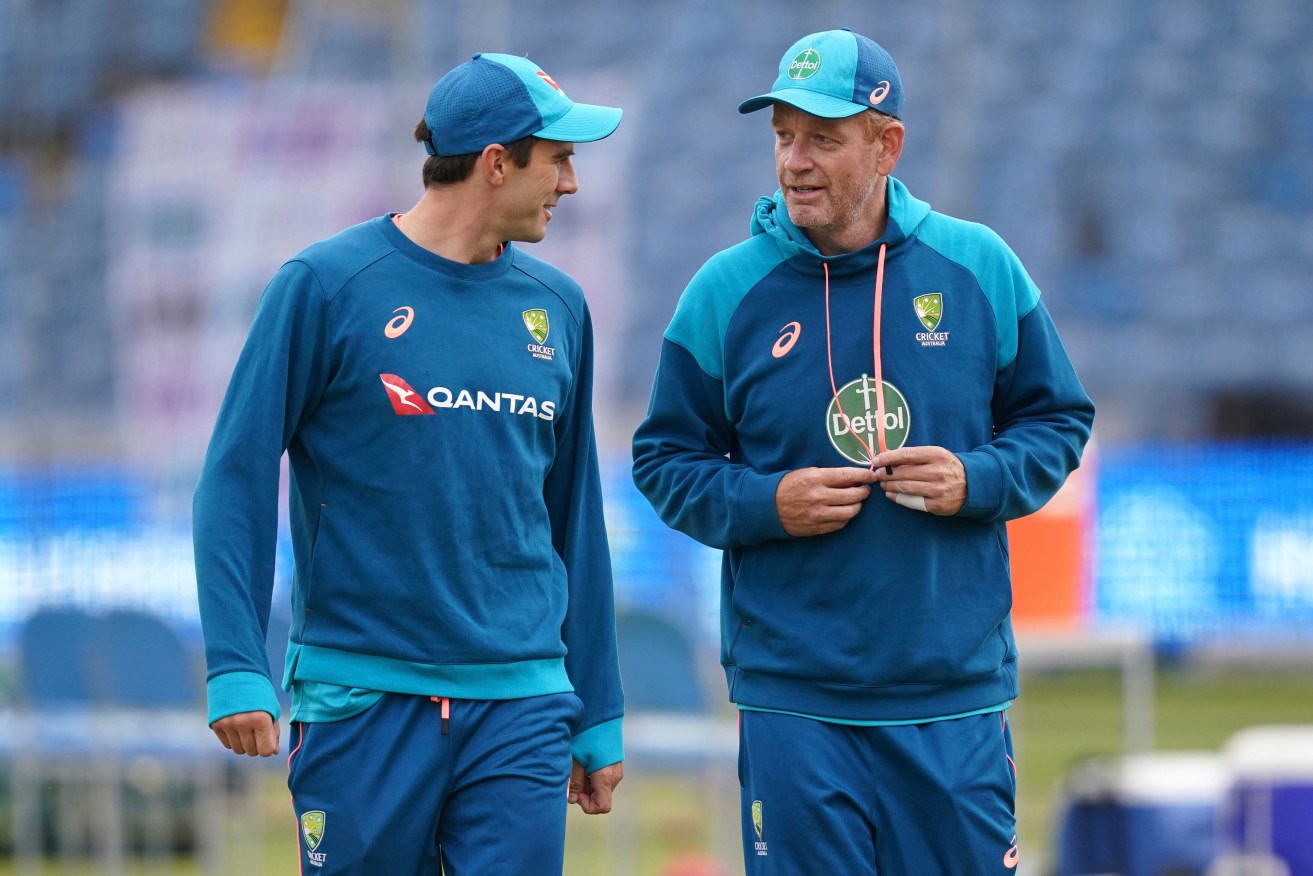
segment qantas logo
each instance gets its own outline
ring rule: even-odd
[[[541,400],[525,394],[497,391],[489,393],[482,390],[454,389],[436,385],[423,397],[401,377],[391,374],[379,374],[395,413],[400,416],[436,414],[436,409],[454,409],[465,408],[480,412],[487,411],[531,416],[547,421],[554,420],[557,404],[554,400]]]
[[[433,414],[436,412],[425,401],[406,381],[395,375],[389,374],[379,374],[396,414],[404,416],[413,415]]]

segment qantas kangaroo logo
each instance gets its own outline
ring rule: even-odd
[[[393,374],[380,374],[380,378],[388,393],[389,399],[397,415],[430,415],[435,413],[420,394],[416,391],[403,379]]]

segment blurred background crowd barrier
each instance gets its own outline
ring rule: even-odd
[[[737,872],[732,727],[716,665],[718,555],[663,527],[629,482],[627,441],[645,408],[662,332],[686,281],[711,253],[743,239],[755,198],[776,189],[767,121],[736,113],[737,102],[769,85],[780,51],[803,33],[845,25],[877,39],[897,58],[906,88],[907,145],[896,175],[941,211],[993,226],[1018,253],[1043,292],[1100,415],[1086,464],[1045,511],[1011,525],[1024,696],[1015,709],[1022,767],[1065,731],[1046,705],[1075,690],[1117,715],[1100,756],[1022,773],[1023,872],[1234,875],[1313,874],[1313,854],[1285,826],[1310,835],[1308,736],[1262,727],[1268,716],[1245,698],[1279,670],[1281,720],[1312,725],[1313,583],[1313,7],[1303,0],[889,0],[604,2],[597,0],[0,0],[0,756],[7,764],[0,846],[28,873],[52,856],[64,867],[116,873],[145,859],[159,872],[260,872],[261,851],[235,851],[233,823],[291,820],[264,770],[227,757],[205,731],[189,517],[191,492],[222,393],[264,284],[284,260],[315,239],[418,199],[423,152],[410,136],[434,78],[480,49],[529,54],[576,98],[626,108],[618,134],[577,150],[582,192],[564,202],[539,253],[577,276],[589,297],[597,333],[596,407],[631,713],[632,812],[571,830],[610,851],[605,864],[572,862],[573,872],[712,874]],[[1216,696],[1211,751],[1160,751],[1186,733],[1166,670],[1199,665],[1243,683]],[[685,811],[688,794],[660,784],[666,774],[691,776],[710,804],[668,835],[657,812]],[[289,556],[281,551],[269,648],[276,668],[285,641]],[[1092,668],[1101,687],[1087,690],[1064,673]],[[695,855],[675,833],[707,830]],[[292,829],[273,828],[290,854]]]

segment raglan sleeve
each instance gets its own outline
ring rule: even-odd
[[[277,529],[280,460],[297,430],[312,411],[323,390],[327,368],[327,307],[324,292],[310,266],[295,260],[283,266],[264,290],[251,328],[232,375],[207,450],[193,500],[193,535],[197,588],[207,668],[208,724],[235,713],[266,710],[276,720],[280,712],[264,643],[271,606]]]
[[[551,525],[553,546],[565,566],[569,591],[566,615],[561,632],[566,649],[565,669],[585,710],[571,745],[572,756],[590,773],[623,760],[622,722],[624,709],[616,642],[613,582],[603,508],[601,484],[592,411],[593,355],[591,316],[584,304],[580,326],[580,349],[569,401],[556,425],[557,453],[544,484],[544,496]]]
[[[967,477],[967,499],[958,516],[990,520],[1009,520],[1030,514],[1044,505],[1078,466],[1094,420],[1095,408],[1081,383],[1038,290],[1013,252],[995,237],[995,269],[985,272],[982,281],[996,284],[990,292],[998,325],[999,357],[992,400],[993,438],[986,444],[960,455]]]
[[[785,472],[764,473],[733,459],[736,448],[735,427],[726,408],[723,339],[727,317],[718,306],[716,265],[709,263],[692,280],[682,296],[664,338],[646,417],[638,427],[633,440],[633,479],[665,524],[713,548],[730,549],[788,537],[779,518],[775,500],[776,489]]]

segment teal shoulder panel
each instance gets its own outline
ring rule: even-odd
[[[1040,292],[1026,272],[1019,259],[999,236],[986,226],[932,212],[917,229],[917,239],[945,258],[963,267],[973,274],[993,311],[997,326],[998,350],[997,368],[1001,370],[1009,366],[1016,356],[1018,339],[1018,322],[1038,304]]]
[[[691,280],[681,297],[664,338],[689,351],[704,373],[717,380],[724,380],[724,339],[731,318],[748,292],[785,260],[780,250],[769,234],[758,234],[735,246],[720,252],[707,261]]]

